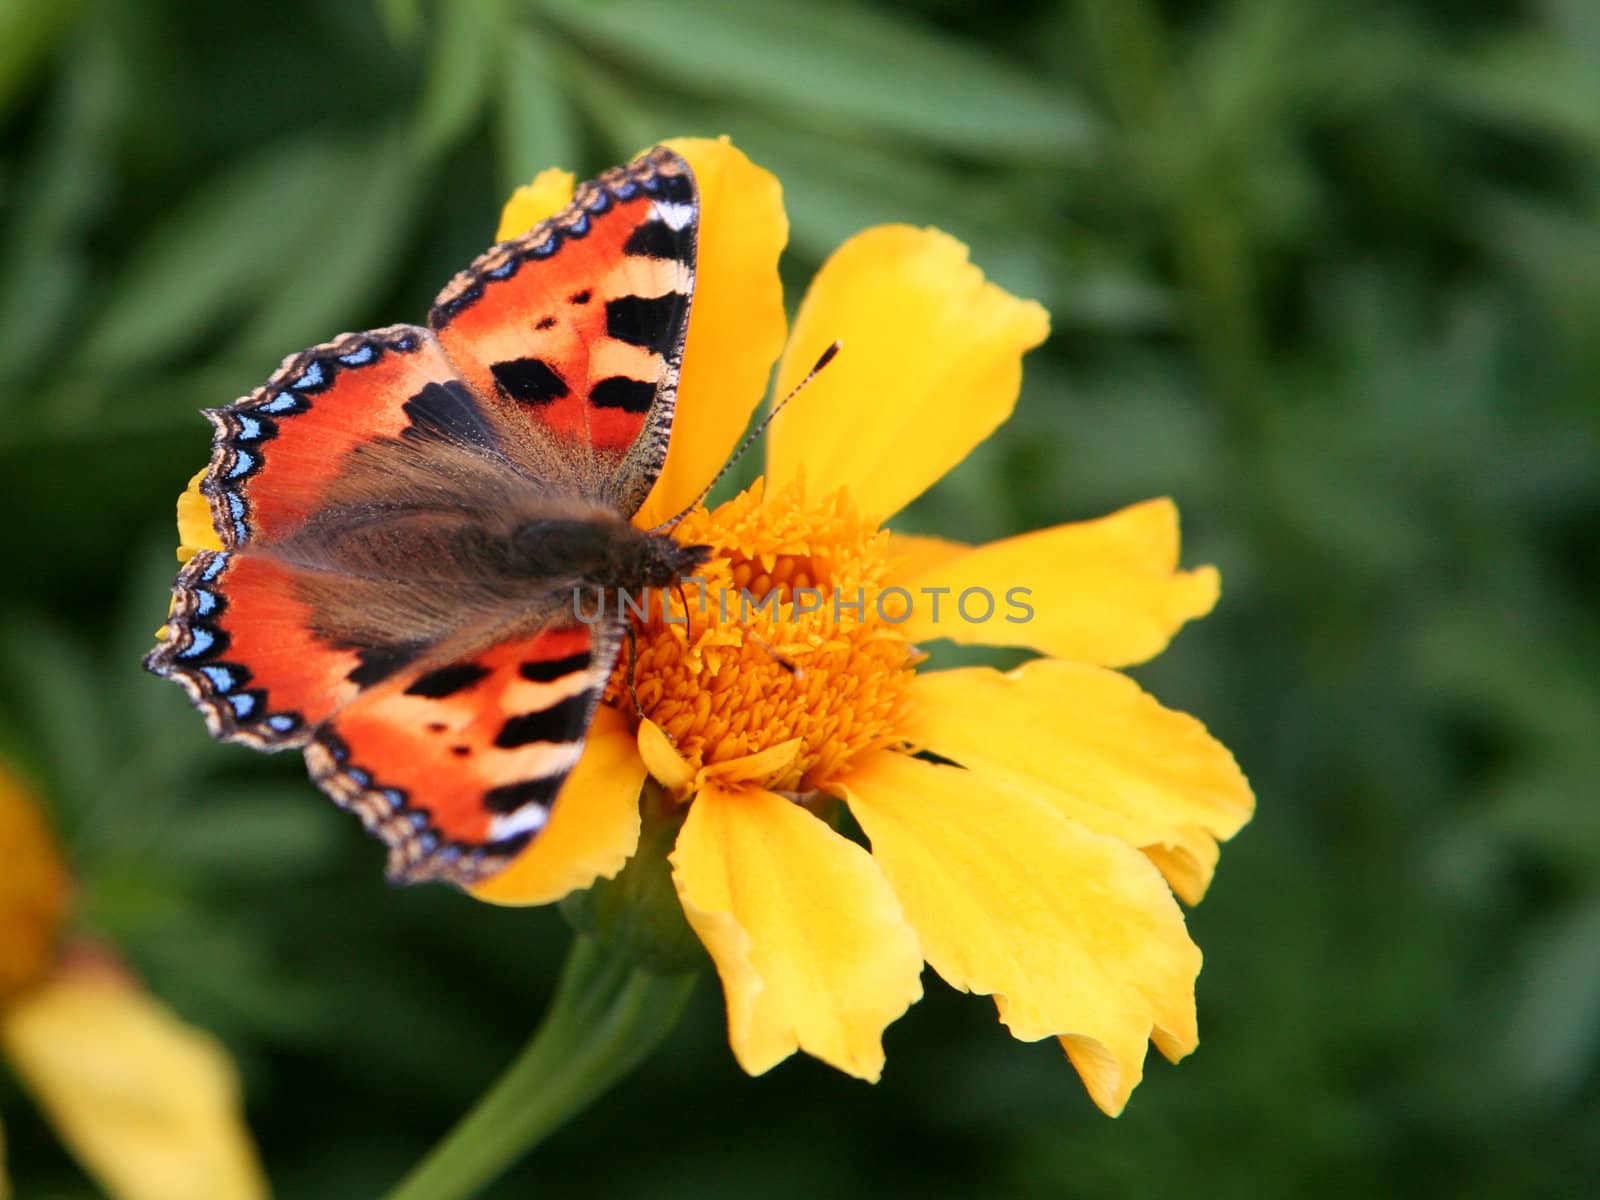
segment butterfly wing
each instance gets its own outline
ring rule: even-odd
[[[403,655],[381,639],[368,647],[336,646],[320,638],[306,591],[316,583],[310,573],[273,555],[273,549],[300,537],[326,505],[326,497],[356,454],[376,441],[478,447],[486,455],[497,454],[493,416],[477,404],[427,329],[396,326],[338,338],[290,357],[266,383],[231,405],[205,413],[215,428],[211,461],[201,483],[223,551],[198,553],[179,573],[173,589],[174,603],[160,643],[146,658],[146,667],[181,684],[204,715],[212,736],[270,750],[304,744],[310,729],[379,678]]]
[[[217,430],[203,486],[223,550],[199,552],[178,574],[169,624],[145,665],[185,687],[214,736],[265,750],[303,747],[313,779],[389,845],[392,878],[470,883],[494,873],[538,831],[573,765],[616,658],[621,625],[575,623],[563,581],[497,577],[474,562],[475,544],[534,512],[584,520],[630,516],[644,500],[666,454],[693,282],[697,197],[687,164],[662,148],[578,188],[573,205],[522,238],[494,247],[439,296],[427,329],[404,325],[344,336],[291,357],[260,389],[207,415]]]
[[[501,870],[545,825],[560,788],[579,759],[587,731],[616,660],[618,640],[613,626],[580,624],[566,611],[535,632],[499,641],[479,651],[404,672],[362,696],[317,730],[305,751],[311,776],[338,804],[356,812],[367,829],[390,847],[388,875],[393,882],[449,881],[466,887]]]
[[[567,486],[630,517],[642,504],[662,466],[672,423],[694,280],[699,200],[690,168],[678,154],[659,147],[578,187],[572,204],[524,236],[494,246],[454,279],[435,301],[429,320],[446,354],[477,392],[523,412],[539,448],[539,460]]]

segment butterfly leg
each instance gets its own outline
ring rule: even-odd
[[[630,620],[625,622],[625,629],[629,654],[629,660],[627,676],[627,689],[635,711],[636,720],[643,722],[645,716],[636,690],[635,681],[637,662],[636,632],[633,624]]]

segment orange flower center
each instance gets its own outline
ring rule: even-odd
[[[648,619],[636,622],[637,660],[633,675],[640,713],[665,731],[680,756],[695,769],[746,758],[799,738],[800,748],[791,762],[754,781],[772,790],[801,792],[828,788],[858,755],[901,741],[895,732],[918,653],[894,625],[881,619],[876,605],[888,560],[888,533],[859,518],[845,491],[807,505],[797,484],[768,499],[760,482],[715,510],[696,509],[678,528],[679,541],[711,545],[714,558],[675,595],[653,598]],[[631,716],[635,707],[628,691],[629,661],[624,649],[607,700]]]

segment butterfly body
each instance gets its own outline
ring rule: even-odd
[[[441,292],[426,327],[402,326],[349,335],[291,357],[261,389],[207,415],[217,431],[203,486],[222,549],[198,552],[177,576],[172,616],[145,665],[184,686],[215,736],[265,750],[302,748],[313,780],[389,845],[391,878],[472,884],[497,872],[540,831],[578,755],[623,640],[622,618],[579,620],[578,591],[639,592],[673,585],[705,560],[705,550],[631,524],[666,458],[692,292],[698,199],[687,163],[660,147],[580,187],[571,205],[521,238],[495,246]]]

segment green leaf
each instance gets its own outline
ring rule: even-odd
[[[281,787],[211,783],[203,799],[185,806],[180,820],[164,831],[156,850],[165,868],[217,878],[247,879],[252,882],[275,881],[306,874],[325,865],[339,852],[344,827],[339,815],[300,779]]]
[[[21,717],[20,731],[27,741],[23,751],[45,772],[49,802],[67,834],[90,813],[111,770],[113,747],[102,719],[98,693],[101,674],[81,643],[41,620],[24,617],[9,619],[0,640],[0,671]]]
[[[14,99],[42,64],[71,25],[80,6],[77,0],[7,0],[0,8],[0,115],[8,112]]]
[[[412,147],[419,156],[428,157],[446,152],[466,135],[483,108],[499,68],[499,51],[503,37],[504,13],[500,0],[457,0],[440,6],[440,24],[433,38],[428,81],[412,127]]]
[[[8,347],[0,371],[0,379],[26,379],[56,350],[89,283],[87,229],[109,204],[115,191],[109,161],[127,103],[113,45],[97,27],[82,36],[56,82],[33,140],[37,150],[5,179],[3,196],[8,210],[0,262],[0,341]],[[0,386],[0,408],[10,408],[23,394]]]
[[[256,155],[231,170],[209,177],[136,247],[112,287],[110,298],[88,338],[83,353],[92,365],[106,370],[156,360],[189,348],[224,321],[247,313],[311,234],[345,190],[340,149],[326,137],[313,135]]]
[[[392,41],[399,47],[409,48],[415,45],[421,32],[423,18],[420,0],[375,0],[379,18]]]
[[[400,133],[374,134],[363,151],[347,149],[335,177],[335,193],[316,215],[315,229],[285,251],[267,301],[239,338],[238,351],[277,361],[283,355],[352,327],[396,267],[399,249],[416,209],[422,186],[423,166],[410,154]]]
[[[1589,1074],[1600,1046],[1600,930],[1600,902],[1600,897],[1552,922],[1534,938],[1524,954],[1518,975],[1524,985],[1514,1008],[1502,1051],[1501,1072],[1518,1086],[1532,1093],[1571,1095]]]
[[[1086,158],[1096,143],[1096,122],[1059,82],[1046,83],[981,50],[880,12],[836,4],[792,5],[738,3],[734,0],[698,0],[670,5],[644,0],[597,4],[576,0],[543,0],[541,11],[582,43],[632,62],[642,73],[669,80],[694,94],[747,99],[784,118],[837,130],[872,131],[909,138],[973,157],[991,160],[1041,159],[1052,161]]]
[[[559,67],[545,40],[530,30],[519,30],[509,36],[503,64],[498,124],[499,178],[506,192],[530,181],[537,172],[551,166],[576,167],[579,157],[577,129],[558,74]]]

